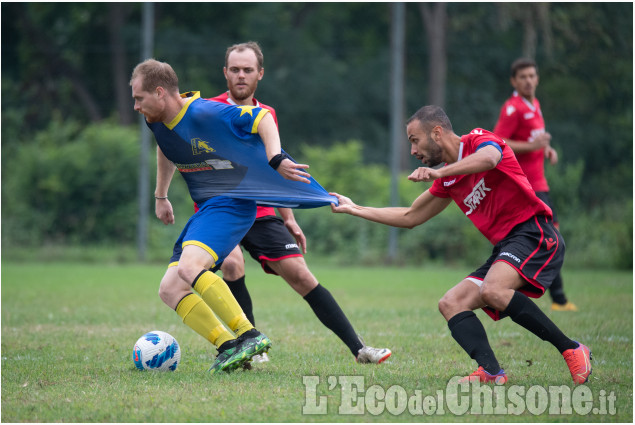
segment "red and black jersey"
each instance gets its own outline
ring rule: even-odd
[[[493,133],[479,127],[461,138],[458,161],[475,152],[481,147],[494,143],[498,145],[502,152],[502,159],[494,169],[472,174],[450,176],[435,180],[430,190],[431,195],[444,198],[451,197],[463,212],[492,244],[496,244],[502,239],[517,225],[536,215],[543,215],[552,218],[552,210],[536,196],[534,190],[520,167],[512,150],[502,139]]]
[[[514,91],[513,95],[502,105],[498,120],[493,130],[496,134],[504,139],[531,143],[536,136],[545,132],[545,125],[539,102],[535,97],[532,103]],[[540,192],[549,192],[549,187],[544,172],[544,149],[522,154],[516,154],[517,160],[535,191]]]

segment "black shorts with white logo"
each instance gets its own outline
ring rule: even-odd
[[[267,261],[279,261],[286,258],[302,256],[302,253],[294,237],[290,234],[283,221],[280,217],[274,215],[257,218],[252,226],[241,242],[241,246],[245,248],[254,259],[259,262],[266,273],[278,275],[271,268],[267,266]],[[219,263],[211,270],[215,272],[219,270],[221,265]]]
[[[565,248],[564,240],[554,225],[552,220],[544,216],[535,216],[528,220],[515,226],[505,238],[495,245],[492,254],[482,266],[467,277],[471,280],[482,282],[494,262],[504,261],[515,269],[527,283],[518,290],[531,298],[540,298],[550,286],[560,271],[564,260]],[[488,308],[483,309],[495,320],[502,318],[501,313]]]

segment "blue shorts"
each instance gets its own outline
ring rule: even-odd
[[[206,250],[213,258],[215,264],[223,261],[241,240],[253,225],[256,215],[256,201],[229,198],[222,196],[217,196],[210,199],[201,205],[199,211],[190,217],[174,246],[172,256],[170,260],[170,266],[176,265],[181,257],[183,247],[189,245],[196,245]]]

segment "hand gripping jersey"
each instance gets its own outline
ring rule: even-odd
[[[502,159],[494,169],[472,174],[450,176],[435,180],[430,190],[431,195],[445,198],[450,197],[488,240],[495,245],[509,233],[513,227],[536,215],[552,216],[551,209],[538,198],[519,165],[511,148],[499,137],[488,131],[478,128],[461,137],[458,161],[475,152],[481,147],[494,143],[502,149]]]
[[[532,103],[516,92],[502,105],[498,120],[493,131],[502,138],[517,141],[524,141],[531,143],[536,136],[545,132],[545,125],[539,102],[535,97]],[[544,172],[544,148],[535,151],[522,154],[516,154],[517,159],[533,188],[536,192],[549,192],[549,187]]]
[[[262,206],[258,206],[256,218],[259,218],[269,216],[274,216],[275,212],[272,207]],[[237,105],[229,96],[229,91],[208,100],[220,102],[230,105]],[[276,126],[278,126],[278,122],[276,113],[274,108],[259,102],[253,97],[253,105],[266,109],[267,109],[274,119]]]
[[[268,111],[260,107],[248,106],[231,106],[201,99],[198,91],[180,95],[189,99],[174,120],[167,125],[161,122],[147,124],[154,134],[158,144],[166,158],[173,162],[184,178],[193,201],[200,205],[212,197],[220,195],[232,198],[254,200],[264,205],[294,208],[312,208],[337,203],[337,199],[329,194],[311,177],[310,184],[287,180],[269,166],[263,142],[257,133],[258,124]]]

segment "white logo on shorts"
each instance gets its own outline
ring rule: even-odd
[[[520,263],[521,261],[518,257],[513,254],[509,252],[502,252],[498,255],[501,256],[505,256],[510,258],[515,261],[515,262]]]

